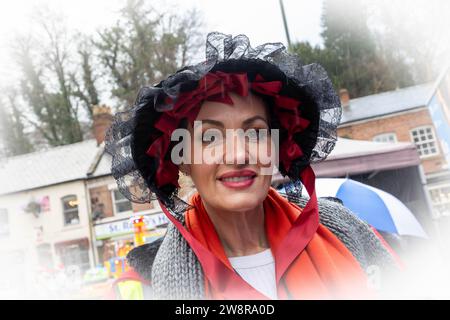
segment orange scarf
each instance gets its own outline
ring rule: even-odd
[[[367,287],[367,279],[365,273],[351,253],[337,237],[323,225],[319,224],[305,248],[290,264],[277,283],[278,299],[324,299],[347,298],[368,298],[373,296]],[[282,241],[296,219],[303,212],[300,208],[283,197],[274,189],[270,188],[268,195],[263,204],[265,215],[265,230],[271,249],[274,254],[277,269],[276,251],[281,250]],[[224,250],[218,235],[203,205],[200,195],[196,192],[191,199],[191,204],[195,207],[185,212],[186,227],[190,234],[225,265],[229,269],[233,270]],[[233,292],[222,284],[214,283],[205,276],[205,290],[207,298],[216,299],[233,298]],[[250,298],[262,299],[267,298],[251,287],[241,277],[234,277],[228,281],[241,282],[238,284],[234,283],[234,290],[240,286],[252,294]],[[255,295],[251,290],[256,291]]]

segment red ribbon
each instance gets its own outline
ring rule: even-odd
[[[258,74],[252,83],[248,83],[247,73],[227,73],[219,71],[213,73],[209,73],[199,80],[197,88],[191,91],[180,93],[172,109],[163,113],[155,124],[155,128],[162,132],[161,136],[155,140],[146,152],[150,156],[159,159],[155,180],[157,186],[172,184],[178,187],[178,167],[169,160],[165,158],[168,151],[172,132],[179,127],[180,121],[185,118],[191,123],[194,121],[204,101],[214,101],[234,105],[228,93],[232,91],[242,96],[248,96],[249,89],[262,94],[274,97],[276,107],[275,112],[281,124],[288,131],[288,137],[282,143],[280,147],[280,158],[286,170],[289,171],[290,165],[293,160],[303,155],[302,150],[294,140],[294,134],[302,131],[309,125],[309,121],[301,117],[299,109],[300,102],[294,98],[278,95],[283,85],[281,81],[265,81],[263,77]],[[171,98],[166,98],[166,103],[172,103]]]
[[[210,251],[205,247],[176,219],[170,214],[160,200],[160,206],[168,218],[176,227],[188,243],[198,259],[202,267],[203,273],[217,292],[220,292],[225,299],[268,299],[266,296],[255,289],[251,286]],[[282,277],[296,257],[304,250],[318,229],[319,223],[319,219],[317,199],[315,189],[315,174],[309,165],[301,174],[301,180],[310,195],[310,199],[300,214],[294,222],[291,228],[274,253],[274,257],[276,262],[276,283],[278,288]]]

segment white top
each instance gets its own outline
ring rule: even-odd
[[[257,290],[272,299],[277,299],[277,293],[275,271],[275,261],[270,248],[259,253],[245,256],[231,257],[228,258],[232,266],[239,275],[248,283]]]

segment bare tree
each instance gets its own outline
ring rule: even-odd
[[[90,38],[79,35],[78,38],[81,39],[78,45],[79,49],[76,51],[80,60],[80,68],[79,72],[72,72],[70,75],[70,79],[73,89],[73,96],[79,99],[83,105],[89,116],[90,120],[93,120],[93,106],[100,104],[99,91],[97,87],[98,72],[95,71],[93,67],[94,54],[92,48],[92,42]]]
[[[36,15],[36,24],[39,28],[32,34],[25,36],[18,36],[13,49],[16,60],[22,72],[20,83],[21,93],[31,113],[23,112],[24,121],[29,124],[47,140],[49,145],[54,146],[68,144],[81,141],[86,135],[85,126],[79,125],[83,114],[80,105],[84,108],[87,121],[92,121],[92,106],[99,103],[99,96],[95,82],[95,77],[91,63],[92,53],[81,37],[75,37],[65,26],[63,18],[47,9],[41,9]]]
[[[199,36],[202,23],[198,13],[195,9],[182,17],[166,12],[159,12],[147,2],[140,0],[129,0],[121,12],[121,19],[113,26],[98,32],[97,38],[94,42],[97,49],[101,63],[105,71],[105,75],[109,77],[112,88],[111,92],[113,97],[117,99],[122,107],[126,107],[132,104],[139,88],[145,85],[152,85],[188,62],[199,47]]]
[[[93,106],[101,104],[107,94],[123,108],[133,103],[138,90],[145,85],[151,85],[191,61],[203,41],[200,30],[202,25],[199,13],[194,9],[182,16],[166,12],[159,12],[147,2],[140,0],[129,0],[120,12],[120,19],[113,25],[97,32],[95,36],[76,34],[66,28],[63,17],[46,8],[41,9],[35,13],[36,27],[32,34],[17,37],[13,47],[13,54],[21,71],[21,75],[18,93],[24,103],[17,110],[19,117],[25,126],[29,126],[35,134],[29,142],[35,146],[37,137],[42,137],[49,146],[54,146],[73,143],[92,137]],[[29,151],[28,145],[24,141],[23,152]],[[18,124],[17,129],[21,130],[18,122],[10,120],[9,124]]]
[[[34,147],[25,132],[25,127],[24,120],[21,114],[20,109],[17,103],[17,92],[12,88],[4,88],[1,93],[0,114],[0,135],[3,146],[3,156],[13,156],[28,153],[34,150]]]

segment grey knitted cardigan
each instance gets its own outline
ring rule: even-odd
[[[204,299],[204,280],[201,265],[185,240],[173,224],[169,224],[167,232],[153,260],[154,252],[155,246],[151,249],[134,249],[128,257],[129,264],[144,278],[152,281],[153,298],[160,299]],[[374,269],[368,267],[374,267],[383,274],[389,273],[396,269],[393,258],[367,224],[358,218],[346,208],[336,201],[320,198],[318,202],[320,222],[336,235],[348,248],[366,272]],[[306,206],[307,199],[301,198],[295,202],[302,207]]]

